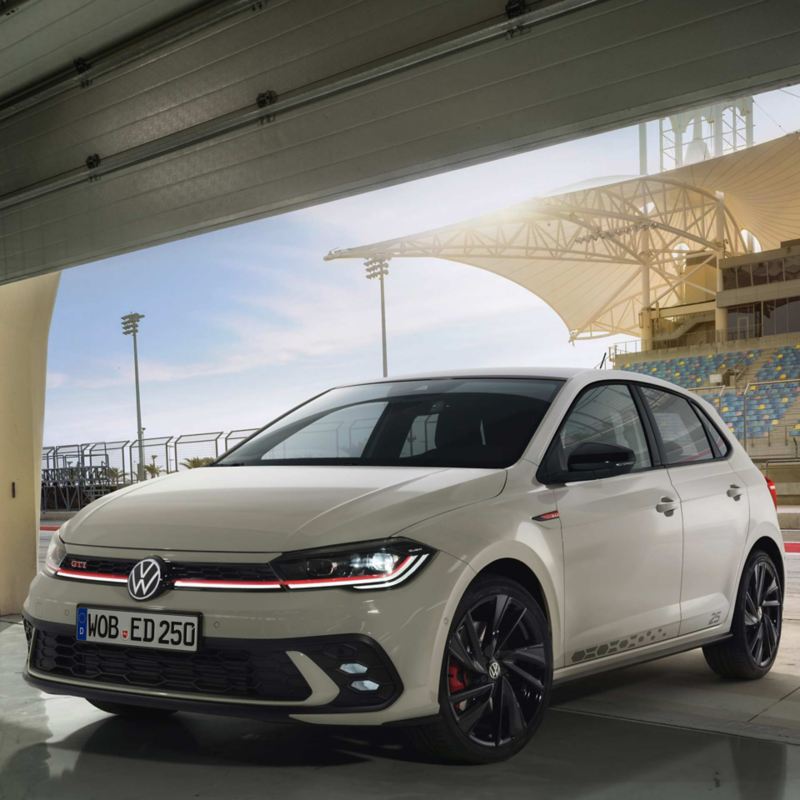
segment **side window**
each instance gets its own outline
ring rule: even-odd
[[[673,465],[711,460],[714,456],[704,427],[689,401],[675,394],[648,387],[641,387],[643,395],[653,415],[664,446],[665,464]]]
[[[635,455],[634,470],[648,468],[652,463],[642,422],[629,388],[624,384],[605,384],[587,389],[569,413],[558,435],[556,445],[551,451],[552,457],[549,468],[560,471],[565,470],[570,453],[579,445],[586,443],[600,443],[617,445],[631,449]]]
[[[695,406],[694,409],[701,417],[705,425],[706,431],[712,442],[717,452],[720,456],[724,456],[728,454],[730,447],[728,443],[712,420],[704,410]]]

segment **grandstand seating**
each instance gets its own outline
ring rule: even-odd
[[[664,379],[690,389],[710,385],[710,375],[724,373],[729,370],[739,373],[752,363],[760,354],[760,350],[749,350],[699,356],[688,356],[679,358],[628,363],[621,359],[618,367]]]
[[[617,357],[618,368],[661,378],[690,389],[710,386],[710,376],[732,370],[736,375],[743,376],[746,370],[761,361],[755,373],[746,377],[750,383],[766,381],[790,381],[800,378],[800,344],[777,348],[771,351],[749,350],[639,362],[626,361],[624,356]],[[766,436],[773,428],[784,425],[789,426],[788,435],[800,437],[800,420],[795,413],[788,415],[800,398],[800,380],[796,383],[753,385],[747,395],[747,439]],[[740,438],[744,435],[745,380],[739,379],[736,387],[705,391],[701,394],[714,405],[735,435]]]
[[[800,377],[800,345],[780,347],[769,355],[762,366],[757,372],[757,381],[778,380],[785,380]]]

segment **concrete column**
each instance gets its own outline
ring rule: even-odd
[[[645,227],[641,232],[639,257],[641,261],[641,298],[640,327],[641,351],[652,349],[652,322],[650,314],[651,295],[650,276],[652,255],[650,248],[650,230]]]
[[[648,174],[647,135],[647,126],[645,122],[640,122],[638,126],[639,140],[639,174],[643,176]]]
[[[649,261],[641,265],[641,280],[642,296],[641,301],[642,305],[640,321],[641,331],[641,350],[646,351],[652,349],[652,322],[650,314],[650,266]]]
[[[19,613],[30,582],[36,571],[36,555],[39,521],[41,459],[48,336],[59,276],[55,273],[0,286],[0,553],[0,614]]]
[[[716,236],[717,242],[716,265],[716,288],[718,294],[723,288],[721,261],[725,256],[725,212],[724,193],[716,192],[717,203],[716,216]],[[715,310],[715,331],[717,342],[724,344],[727,340],[727,309],[719,306],[718,301]]]

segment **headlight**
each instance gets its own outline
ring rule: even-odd
[[[418,571],[433,554],[433,550],[413,541],[401,539],[392,539],[351,545],[337,548],[301,551],[285,554],[271,563],[281,580],[282,585],[290,589],[350,587],[356,589],[380,589],[393,587],[407,580]]]
[[[57,531],[52,536],[47,550],[43,572],[51,576],[56,574],[63,561],[66,556],[66,548]]]

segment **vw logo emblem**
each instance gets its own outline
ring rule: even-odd
[[[488,669],[488,673],[491,680],[496,681],[500,677],[501,673],[501,667],[497,661],[492,661],[489,665]]]
[[[151,599],[161,591],[164,572],[164,562],[157,558],[146,558],[136,563],[129,573],[127,585],[129,594],[134,600],[143,601]]]

